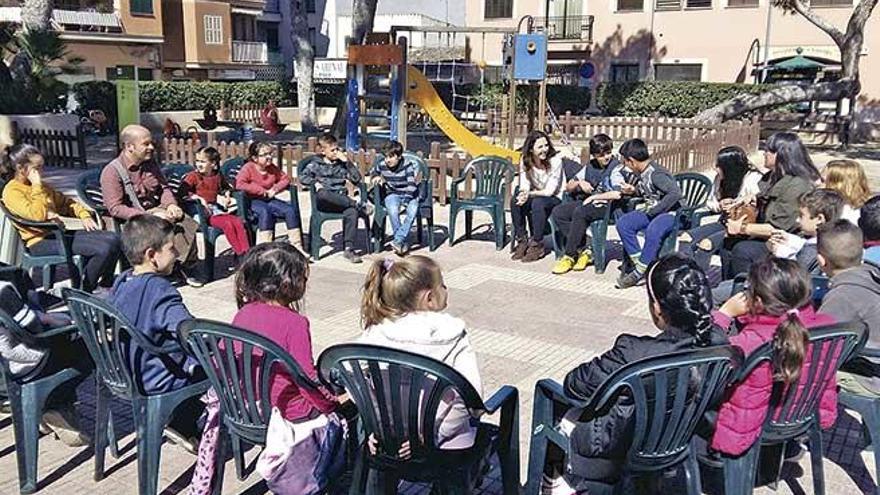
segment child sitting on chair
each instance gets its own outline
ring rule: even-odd
[[[367,180],[368,185],[384,186],[384,205],[388,216],[390,220],[393,233],[392,248],[397,255],[402,256],[410,249],[406,241],[417,215],[419,204],[419,184],[421,180],[419,167],[416,162],[405,160],[403,156],[404,149],[401,143],[391,140],[383,146],[383,158],[377,161]],[[405,206],[406,214],[405,219],[401,221],[400,206]]]
[[[184,303],[180,294],[167,277],[172,273],[178,254],[173,242],[174,225],[164,219],[154,215],[136,215],[127,221],[122,232],[123,249],[132,268],[117,277],[109,301],[135,327],[130,330],[139,332],[156,347],[162,347],[177,341],[177,329],[182,322],[193,318]],[[182,350],[160,355],[140,350],[130,352],[130,367],[143,394],[159,394],[181,389],[205,378],[204,372],[193,357],[189,356]],[[169,432],[174,441],[191,453],[195,453],[199,430],[195,424],[205,406],[196,398],[192,398],[178,407],[169,426]]]
[[[845,203],[843,197],[836,191],[829,189],[816,189],[803,195],[799,200],[799,235],[791,234],[781,230],[774,231],[767,242],[768,249],[774,256],[787,259],[794,259],[809,273],[819,273],[819,268],[817,258],[817,230],[824,224],[835,221],[841,218]]]
[[[865,246],[864,260],[880,265],[880,196],[874,196],[863,205],[860,211],[860,216],[858,224],[864,235],[864,248]]]
[[[482,395],[481,381],[475,352],[469,342],[463,321],[446,313],[448,295],[440,267],[433,259],[417,254],[400,259],[380,259],[373,262],[365,281],[361,306],[361,317],[365,330],[357,341],[415,353],[439,360],[459,371],[474,387]],[[443,449],[463,449],[473,446],[477,430],[470,422],[470,415],[456,391],[447,391],[442,400],[450,406],[438,408],[436,445]]]
[[[353,263],[362,263],[361,258],[353,251],[358,217],[368,217],[374,210],[365,198],[353,198],[347,193],[346,182],[356,186],[361,182],[362,176],[356,165],[350,162],[344,150],[339,148],[335,137],[330,134],[324,134],[317,139],[321,150],[303,169],[299,178],[302,185],[315,188],[317,205],[311,205],[319,211],[330,213],[341,213],[343,217],[344,258]]]
[[[209,224],[223,232],[237,257],[243,255],[250,247],[250,241],[242,220],[236,215],[229,213],[235,205],[235,201],[231,197],[232,188],[222,174],[218,172],[220,157],[219,151],[212,147],[201,147],[196,154],[196,170],[189,173],[183,178],[183,195],[200,202],[209,218]]]
[[[247,194],[250,199],[250,207],[258,221],[257,243],[273,242],[274,238],[276,219],[284,219],[288,232],[288,242],[302,251],[302,238],[300,213],[296,197],[287,202],[276,197],[287,189],[291,182],[289,176],[273,163],[274,147],[269,143],[252,142],[248,147],[249,160],[241,169],[236,179],[236,188]]]

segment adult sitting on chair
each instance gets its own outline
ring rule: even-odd
[[[532,131],[527,137],[524,145],[518,179],[517,192],[510,205],[514,232],[515,249],[511,259],[526,262],[532,262],[543,258],[546,253],[543,242],[544,232],[552,210],[561,203],[563,191],[562,164],[562,156],[556,151],[547,135],[540,131]],[[527,219],[531,220],[531,237],[527,233]]]
[[[11,213],[24,219],[39,222],[53,221],[62,222],[62,218],[74,217],[80,221],[76,228],[82,227],[64,235],[72,235],[71,247],[73,254],[82,256],[86,261],[81,283],[84,291],[92,292],[100,285],[104,287],[112,287],[114,270],[121,253],[120,239],[115,233],[100,230],[91,213],[85,206],[59,193],[43,182],[43,171],[44,159],[39,150],[27,143],[11,147],[6,158],[0,165],[0,178],[8,181],[3,190],[3,202]],[[55,238],[44,230],[19,227],[20,235],[30,253],[37,256],[54,254],[62,251],[62,239]]]
[[[271,136],[280,133],[280,123],[277,106],[275,105],[275,101],[270,99],[265,107],[260,112],[260,116],[261,124],[265,133]]]
[[[154,147],[152,137],[149,130],[139,125],[129,125],[123,129],[120,135],[122,150],[119,156],[104,167],[100,178],[101,188],[105,205],[113,219],[124,221],[141,214],[146,213],[166,219],[175,225],[174,245],[179,255],[178,259],[188,284],[194,286],[202,286],[200,280],[194,276],[196,272],[195,265],[198,260],[198,250],[195,240],[198,224],[193,218],[185,214],[157,164],[153,159]]]

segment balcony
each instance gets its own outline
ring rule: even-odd
[[[244,63],[267,63],[269,59],[268,43],[264,42],[240,41],[232,40],[232,61]]]
[[[592,36],[594,16],[590,15],[584,16],[572,16],[534,17],[534,28],[537,33],[546,33],[549,41],[571,41],[592,42]]]

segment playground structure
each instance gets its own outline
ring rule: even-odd
[[[547,57],[547,34],[532,33],[531,17],[525,17],[516,30],[497,28],[463,28],[448,26],[414,27],[393,26],[390,33],[374,33],[367,39],[367,44],[350,46],[348,54],[348,73],[347,94],[348,104],[346,148],[352,151],[361,148],[361,136],[366,134],[365,118],[387,118],[390,139],[398,140],[406,146],[408,115],[407,103],[423,110],[441,132],[472,156],[492,155],[506,157],[516,164],[519,160],[520,152],[514,149],[514,123],[516,119],[516,93],[518,84],[538,83],[540,87],[537,112],[538,128],[543,128],[547,106],[545,81]],[[399,32],[422,33],[424,37],[429,33],[445,34],[448,41],[460,34],[482,34],[485,41],[485,33],[501,33],[505,35],[504,51],[506,91],[503,97],[507,121],[506,148],[487,141],[469,129],[454,113],[456,97],[470,99],[456,94],[456,60],[451,61],[452,110],[446,105],[426,73],[427,63],[423,61],[422,71],[408,62],[408,39],[404,36],[397,36]],[[387,113],[368,113],[368,104],[373,102],[389,103]],[[464,53],[452,55],[457,58],[467,58],[469,38],[465,37]],[[528,21],[526,34],[518,34],[524,21]],[[482,85],[484,63],[478,63]],[[467,105],[462,115],[473,115]],[[484,106],[481,100],[478,113],[484,114]],[[438,81],[442,67],[437,64]],[[551,123],[555,121],[550,111]]]

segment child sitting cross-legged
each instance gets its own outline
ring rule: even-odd
[[[140,333],[156,347],[161,347],[177,341],[177,329],[182,322],[193,318],[183,301],[181,295],[168,278],[172,272],[178,253],[173,244],[174,225],[159,216],[143,214],[133,217],[126,222],[122,234],[123,250],[133,268],[117,276],[109,301],[135,326],[132,330]],[[130,352],[130,366],[142,392],[148,395],[174,391],[204,379],[205,374],[195,359],[182,351],[158,355],[146,351]],[[191,453],[195,453],[199,432],[196,422],[204,408],[202,402],[195,397],[181,404],[175,412],[166,432],[172,440]]]
[[[361,316],[365,331],[357,341],[416,353],[439,360],[457,370],[482,394],[481,381],[475,352],[471,346],[462,320],[446,313],[447,293],[440,266],[432,259],[425,256],[413,255],[400,259],[380,259],[373,262],[365,280],[361,308]],[[436,445],[442,449],[464,449],[474,445],[476,429],[470,422],[471,416],[456,392],[448,390],[441,400],[449,406],[438,408]]]
[[[242,256],[250,247],[250,241],[242,219],[228,212],[235,206],[235,201],[230,195],[232,188],[218,171],[220,160],[220,153],[214,147],[201,147],[196,154],[196,169],[185,176],[183,180],[184,195],[200,202],[209,218],[210,225],[223,231],[236,256]]]
[[[395,253],[402,256],[408,251],[407,239],[418,212],[419,204],[419,185],[421,178],[418,164],[412,161],[405,160],[403,156],[404,149],[401,143],[391,140],[383,146],[383,159],[377,162],[370,174],[368,184],[384,186],[384,205],[391,224],[393,235],[391,246]],[[401,220],[400,210],[403,205],[406,211],[405,219]]]

